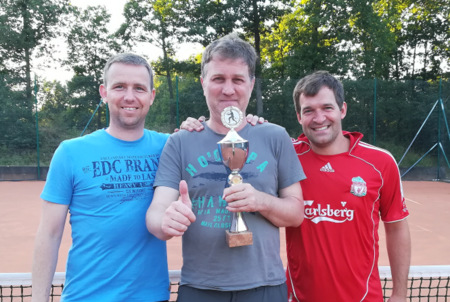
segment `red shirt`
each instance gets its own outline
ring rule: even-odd
[[[305,206],[305,219],[301,226],[294,228],[286,228],[287,257],[288,259],[287,280],[291,301],[316,302],[383,301],[381,285],[378,271],[379,241],[378,230],[380,218],[385,222],[393,222],[405,219],[409,214],[405,204],[399,171],[395,160],[389,152],[360,141],[363,135],[356,132],[343,132],[351,141],[349,152],[328,156],[318,155],[313,152],[307,139],[303,134],[293,143],[307,177],[301,182]]]

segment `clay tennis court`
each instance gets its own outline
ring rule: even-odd
[[[410,212],[409,222],[412,240],[412,265],[450,265],[450,183],[434,182],[404,181],[403,186],[407,205]],[[41,200],[39,196],[44,185],[44,181],[23,181],[21,182],[0,182],[0,273],[8,273],[31,272],[34,238],[40,218]],[[182,264],[181,251],[181,243],[179,239],[173,239],[168,242],[169,269],[174,270],[180,269]],[[70,243],[70,227],[67,224],[59,255],[59,259],[56,271],[65,272],[65,264]],[[385,238],[382,226],[380,232],[380,258],[379,265],[389,265],[384,242]],[[282,230],[281,254],[284,262],[286,258],[284,240],[284,230]]]

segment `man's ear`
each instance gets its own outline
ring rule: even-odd
[[[101,97],[102,97],[104,103],[107,103],[107,90],[104,84],[101,84],[99,88],[99,92]]]
[[[201,84],[203,92],[203,94],[206,98],[205,92],[204,81],[203,77],[200,77]]]
[[[156,93],[156,91],[154,87],[151,92],[151,97],[150,106],[152,106],[154,102]]]
[[[301,114],[297,112],[296,115],[297,115],[297,119],[300,125],[301,123],[302,125],[301,118]]]
[[[343,102],[343,105],[341,109],[340,108],[341,114],[341,119],[344,119],[346,115],[347,111],[347,103],[345,102]]]

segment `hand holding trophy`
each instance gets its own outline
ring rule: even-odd
[[[248,141],[239,136],[239,134],[233,129],[239,126],[243,118],[243,114],[237,107],[229,106],[222,111],[221,118],[223,125],[230,129],[226,136],[222,140],[218,142],[219,153],[225,166],[231,170],[231,173],[228,177],[228,182],[231,186],[243,183],[243,178],[239,173],[243,167],[247,159],[249,147]],[[251,245],[253,244],[252,232],[249,231],[246,223],[241,212],[234,212],[232,218],[230,230],[226,230],[226,239],[229,247],[233,247]]]

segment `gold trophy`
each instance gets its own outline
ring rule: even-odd
[[[219,152],[223,162],[231,171],[231,173],[228,177],[228,182],[231,186],[243,183],[243,179],[239,172],[243,167],[247,159],[249,147],[248,141],[239,136],[239,134],[233,129],[238,127],[243,119],[243,114],[237,107],[229,106],[224,109],[221,114],[221,120],[224,126],[230,129],[226,136],[220,141],[218,143]],[[252,245],[253,241],[252,234],[249,230],[241,212],[233,212],[231,225],[230,229],[226,231],[226,239],[229,247],[234,247]]]

